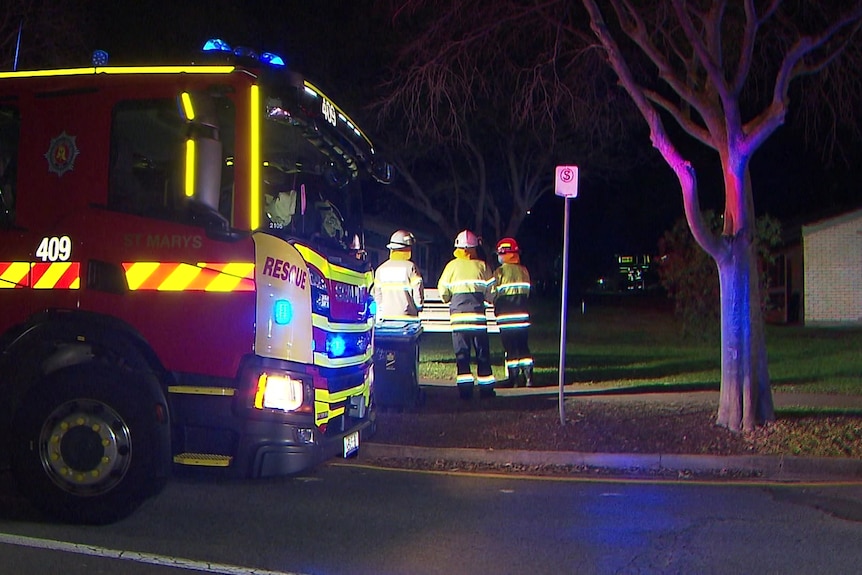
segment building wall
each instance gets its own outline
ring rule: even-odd
[[[804,257],[804,310],[805,324],[862,323],[862,209],[847,214],[802,227]]]

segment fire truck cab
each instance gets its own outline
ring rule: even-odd
[[[390,172],[363,131],[315,85],[286,68],[280,57],[232,48],[220,40],[210,40],[194,65],[130,67],[108,65],[102,52],[88,68],[0,72],[0,429],[2,462],[11,467],[20,490],[42,511],[66,521],[100,524],[119,520],[160,489],[173,470],[209,468],[230,476],[255,477],[298,474],[331,457],[353,455],[374,427],[371,270],[362,246],[360,187],[363,181],[389,182]]]

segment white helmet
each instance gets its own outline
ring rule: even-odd
[[[404,249],[412,247],[415,242],[415,237],[411,232],[404,230],[398,230],[392,234],[389,244],[386,247],[393,250]]]
[[[462,230],[457,236],[454,243],[454,247],[459,248],[473,248],[478,247],[479,241],[476,235],[472,231],[468,230]]]

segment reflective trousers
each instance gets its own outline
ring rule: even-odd
[[[457,373],[457,385],[473,385],[474,381],[471,371],[471,352],[475,348],[478,381],[478,385],[494,385],[494,379],[491,366],[489,337],[486,329],[476,330],[452,331],[453,350],[455,354]]]
[[[528,327],[519,328],[501,329],[500,334],[501,338],[501,342],[505,351],[507,363],[507,368],[518,367],[531,367],[533,362],[528,343]]]

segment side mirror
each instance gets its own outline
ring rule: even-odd
[[[194,186],[192,198],[198,202],[218,212],[221,188],[222,166],[224,162],[221,141],[213,138],[204,136],[195,138]]]
[[[383,161],[378,161],[374,160],[371,165],[371,174],[374,180],[383,184],[391,184],[393,177],[393,167],[389,162]]]

